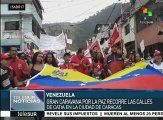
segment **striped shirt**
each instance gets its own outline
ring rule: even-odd
[[[13,89],[13,86],[11,85],[13,85],[11,80],[12,78],[12,77],[16,76],[15,72],[14,72],[8,68],[0,68],[0,72],[1,70],[0,74],[1,78],[0,82],[1,86],[1,90],[9,89]],[[13,74],[11,77],[11,72]]]

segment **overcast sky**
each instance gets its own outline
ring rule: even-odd
[[[78,22],[82,21],[90,16],[95,14],[99,11],[112,4],[116,2],[127,2],[130,0],[40,0],[44,8],[44,12],[43,14],[44,18],[43,23],[48,23],[65,22]]]

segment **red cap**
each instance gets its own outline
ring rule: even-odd
[[[7,54],[1,54],[0,57],[2,59],[7,59],[11,57]]]
[[[154,56],[162,55],[161,54],[161,52],[159,50],[155,50],[154,52]]]

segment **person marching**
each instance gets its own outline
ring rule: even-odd
[[[70,53],[65,53],[64,56],[64,61],[65,61],[63,65],[60,66],[60,69],[74,69],[74,67],[72,63],[70,63],[70,57],[71,57]]]
[[[16,47],[11,47],[9,53],[9,54],[11,58],[10,63],[9,62],[10,68],[11,68],[16,72],[16,76],[19,82],[24,81],[29,78],[29,71],[30,73],[29,67],[26,62],[22,60],[17,57],[18,52]]]
[[[108,66],[112,74],[113,74],[120,71],[124,69],[124,62],[122,54],[119,50],[119,46],[115,44],[115,46],[114,44],[111,48],[111,53],[107,58],[107,60]]]
[[[80,72],[87,75],[89,74],[89,70],[91,66],[91,65],[88,58],[84,56],[84,50],[80,48],[79,48],[77,52],[77,55],[76,55],[71,58],[71,62],[74,66],[75,69]]]
[[[157,50],[155,50],[154,53],[154,60],[152,64],[150,65],[153,67],[162,73],[163,73],[163,61],[161,52]]]

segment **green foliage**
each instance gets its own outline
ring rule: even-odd
[[[108,17],[110,16],[111,12],[114,7],[114,4],[111,5],[102,10],[96,14],[92,16],[91,16],[83,21],[79,23],[58,23],[44,24],[43,27],[49,35],[57,36],[58,35],[62,32],[62,29],[65,32],[67,32],[68,38],[72,39],[73,41],[73,45],[71,45],[71,50],[75,50],[80,47],[83,47],[86,39],[87,40],[89,39],[94,35],[94,31],[96,24],[103,24],[114,23],[115,19],[120,16],[121,3],[117,3],[110,18],[109,17],[109,21],[107,21]],[[126,4],[125,5],[126,7]]]

